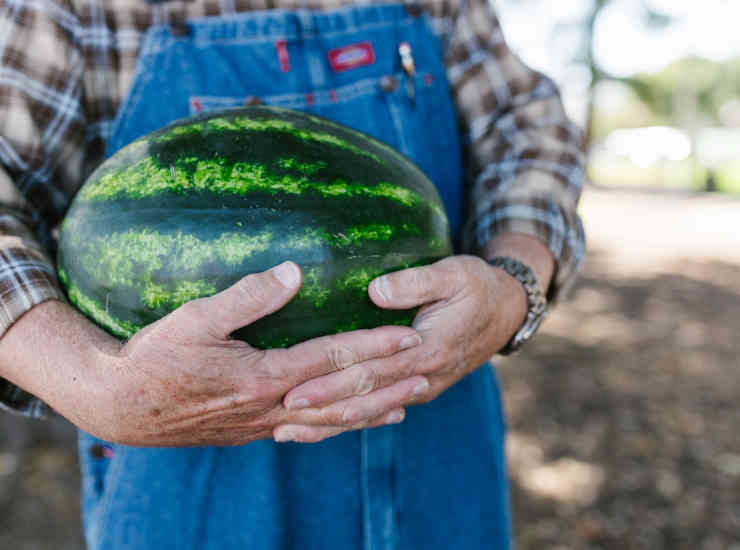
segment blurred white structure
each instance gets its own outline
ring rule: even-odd
[[[687,159],[691,155],[692,147],[689,135],[684,131],[671,127],[656,126],[651,127],[614,130],[602,141],[593,147],[593,155],[608,154],[627,158],[635,165],[642,168],[647,168],[661,161],[679,161]]]

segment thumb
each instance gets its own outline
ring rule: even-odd
[[[234,331],[276,311],[282,307],[294,297],[301,285],[302,274],[299,267],[293,262],[288,261],[264,272],[247,275],[230,287],[219,293],[203,299],[202,307],[209,322],[218,336],[225,338]]]
[[[369,286],[369,294],[374,303],[380,307],[388,309],[407,309],[450,297],[454,294],[456,290],[454,273],[436,264],[406,269],[384,275],[373,280]]]

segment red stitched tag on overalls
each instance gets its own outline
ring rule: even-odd
[[[335,72],[339,72],[354,68],[371,64],[375,62],[375,54],[370,42],[363,42],[333,49],[328,52],[329,62],[331,67]]]
[[[289,57],[286,40],[279,40],[275,42],[275,47],[277,52],[278,58],[282,72],[289,72],[290,70]]]

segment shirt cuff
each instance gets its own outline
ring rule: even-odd
[[[552,304],[572,285],[585,255],[585,237],[581,221],[574,207],[564,206],[551,197],[505,197],[491,201],[486,209],[475,217],[466,236],[466,247],[470,250],[481,250],[497,235],[508,233],[524,234],[536,238],[546,246],[552,254],[555,262],[554,274],[547,294],[548,302]]]
[[[41,252],[32,248],[19,248],[0,249],[0,337],[24,314],[34,306],[51,299],[67,300],[58,284],[53,266]],[[50,408],[38,399],[6,380],[0,378],[0,409],[32,417],[43,417],[49,414]]]

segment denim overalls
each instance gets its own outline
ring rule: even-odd
[[[504,427],[498,388],[491,370],[486,364],[429,404],[409,408],[403,424],[347,433],[317,444],[256,442],[240,447],[168,449],[146,449],[110,444],[80,432],[80,452],[83,474],[83,517],[89,550],[143,550],[190,549],[204,550],[351,549],[378,550],[509,548],[510,527],[503,447]],[[307,111],[344,123],[377,137],[413,159],[435,183],[446,205],[453,233],[460,230],[462,183],[459,138],[438,40],[426,19],[400,5],[361,5],[333,11],[262,11],[189,21],[186,36],[165,25],[151,28],[144,39],[136,75],[109,136],[108,154],[175,119],[211,109],[238,106],[255,101]],[[409,47],[416,68],[411,77],[404,69],[398,49],[404,41]]]

